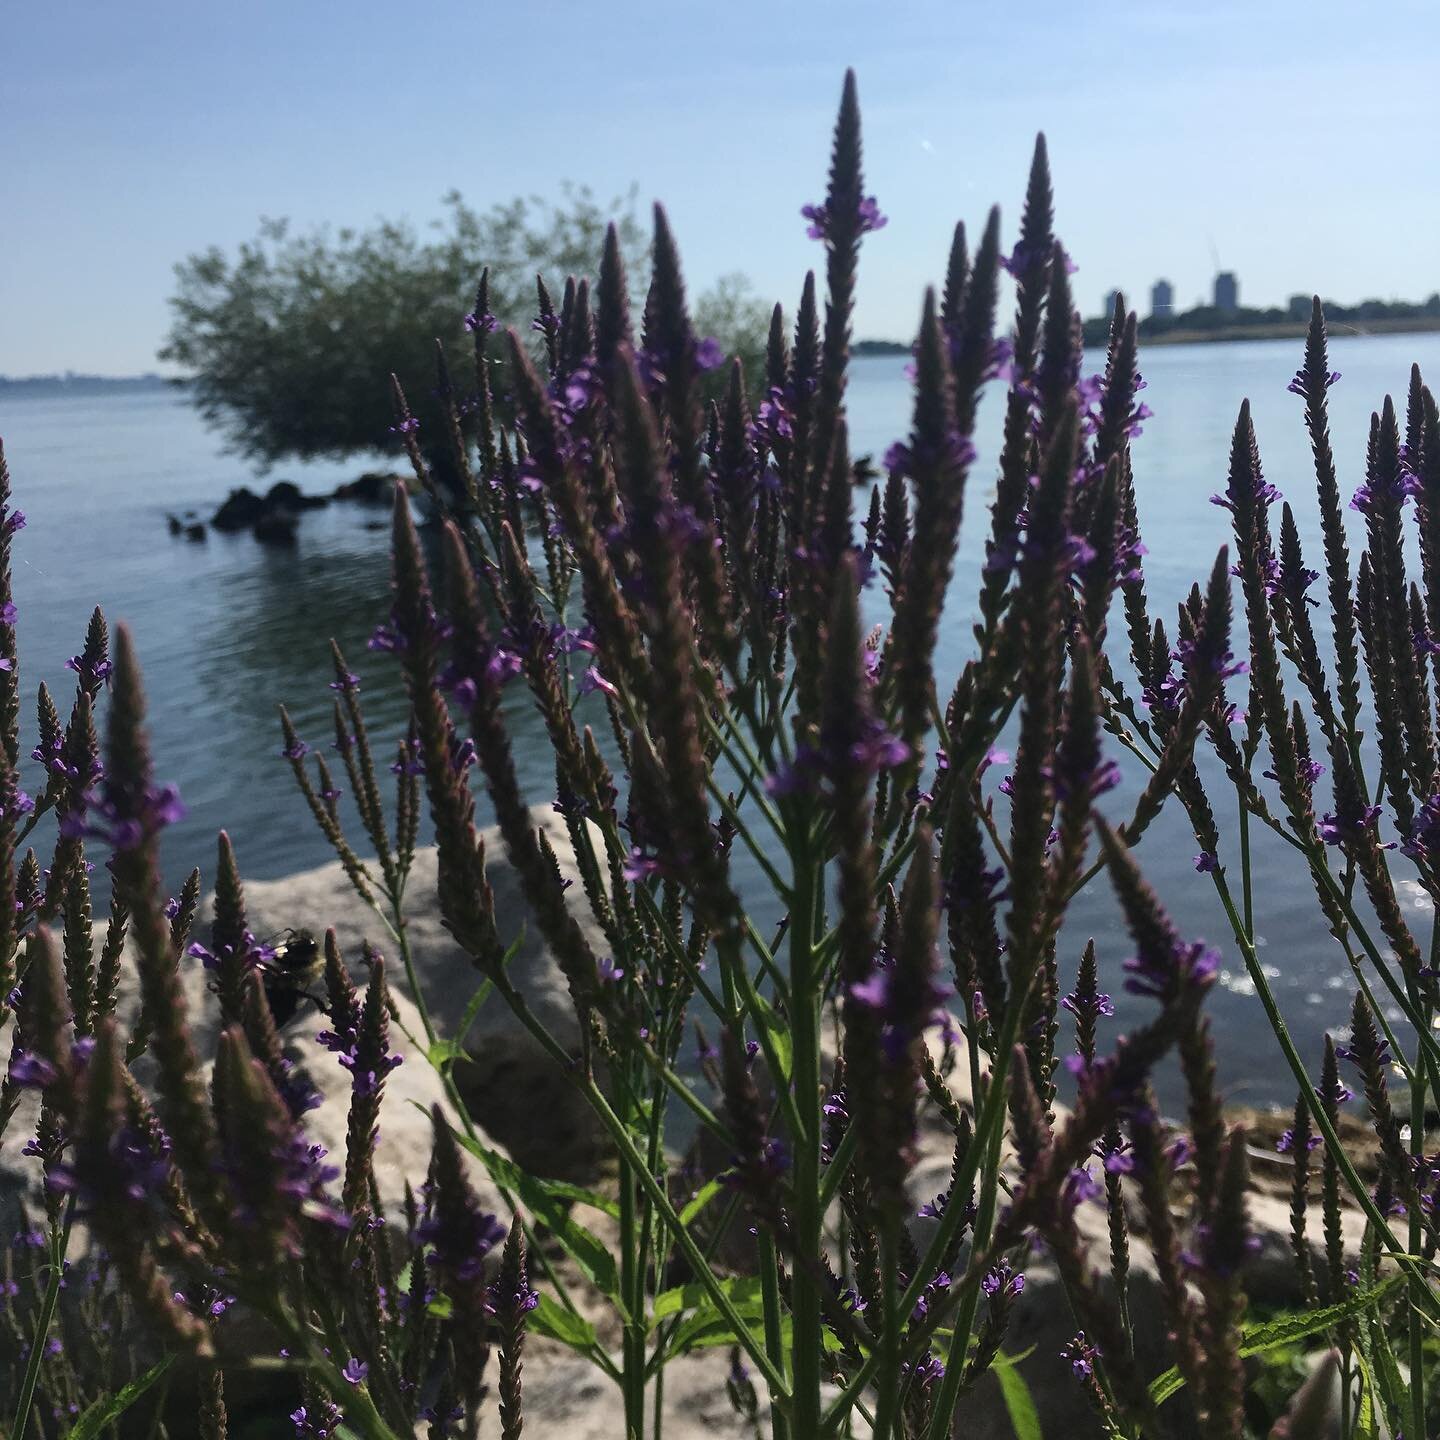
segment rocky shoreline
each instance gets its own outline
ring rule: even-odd
[[[603,1134],[570,1079],[493,996],[470,1024],[451,1075],[486,1147],[532,1174],[578,1182],[604,1195],[614,1182],[614,1162]],[[247,912],[256,934],[333,928],[353,973],[367,944],[385,953],[391,966],[397,1046],[407,1058],[388,1080],[375,1166],[380,1198],[393,1223],[403,1212],[405,1182],[424,1177],[430,1151],[430,1108],[455,1115],[439,1072],[427,1061],[423,1019],[407,989],[393,939],[375,915],[358,902],[340,865],[334,862],[283,879],[246,885]],[[1045,1436],[1098,1436],[1061,1351],[1075,1329],[1054,1264],[1039,1252],[1031,1259],[1006,1346],[1030,1388]],[[1253,1308],[1288,1308],[1302,1303],[1290,1242],[1289,1165],[1273,1151],[1284,1115],[1238,1110],[1231,1117],[1247,1129],[1255,1158],[1250,1209],[1260,1247],[1246,1281]],[[600,1440],[623,1432],[619,1391],[565,1347],[537,1336],[526,1366],[527,1414],[538,1432]],[[410,958],[435,1030],[442,1038],[456,1034],[480,979],[444,929],[436,900],[436,853],[419,850],[409,884],[406,929]],[[579,1034],[563,976],[533,927],[498,836],[487,834],[488,876],[504,929],[521,935],[509,972],[535,1015],[567,1048],[578,1051]],[[754,1435],[725,1397],[726,1351],[701,1350],[666,1368],[666,1434],[677,1440]],[[289,1057],[308,1071],[324,1099],[309,1119],[315,1139],[342,1156],[351,1079],[315,1039],[328,1022],[315,1005],[302,1004],[282,1031]],[[1138,1208],[1130,1216],[1130,1304],[1137,1355],[1154,1375],[1169,1365],[1156,1270]],[[915,1211],[949,1187],[953,1135],[928,1105],[910,1189]],[[13,1219],[17,1201],[39,1202],[36,1171],[19,1153],[35,1115],[18,1114],[0,1153],[0,1213]],[[1011,1430],[996,1379],[986,1376],[965,1413],[967,1437],[1009,1437]],[[198,1049],[213,1054],[217,1020],[200,962],[185,960],[182,969]],[[575,895],[582,894],[563,823],[548,808],[535,810]],[[1083,1240],[1107,1271],[1110,1239],[1103,1204],[1080,1206]],[[935,1052],[957,1103],[971,1106],[966,1058]],[[476,1158],[466,1154],[471,1179],[487,1205],[504,1215],[510,1204]],[[583,1281],[573,1288],[583,1311],[606,1343],[619,1341],[608,1308],[584,1303]],[[722,1252],[735,1268],[745,1270],[751,1245],[747,1230],[727,1238]],[[579,1218],[608,1244],[616,1244],[615,1223],[604,1211],[586,1209]],[[1374,1140],[1357,1122],[1355,1159],[1365,1174]],[[1359,1212],[1345,1213],[1347,1245],[1356,1250],[1364,1228]],[[264,1403],[236,1371],[233,1399]],[[230,1353],[253,1340],[253,1332],[236,1322]],[[726,1162],[696,1151],[702,1177]],[[134,1019],[134,986],[122,998],[122,1022]],[[208,902],[198,918],[196,934],[207,934]],[[576,914],[604,947],[582,905]],[[563,1271],[567,1261],[558,1249],[546,1257]],[[921,1248],[928,1220],[912,1221]]]

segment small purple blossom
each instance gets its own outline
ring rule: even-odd
[[[1294,1154],[1296,1138],[1292,1129],[1287,1128],[1277,1140],[1275,1148],[1278,1154]],[[1322,1142],[1321,1137],[1317,1135],[1309,1135],[1306,1141],[1306,1154],[1312,1153]]]
[[[833,224],[827,202],[802,206],[801,215],[810,222],[806,233],[809,238],[829,242]],[[868,196],[860,199],[857,210],[858,229],[860,234],[881,229],[888,223],[888,217],[882,214],[874,197]]]
[[[342,1422],[344,1416],[338,1406],[328,1399],[322,1399],[309,1406],[303,1405],[290,1413],[289,1417],[294,1427],[297,1440],[330,1440]]]
[[[1082,1330],[1061,1351],[1062,1357],[1068,1360],[1077,1379],[1087,1380],[1093,1377],[1096,1361],[1102,1357],[1099,1348],[1087,1342],[1085,1334]]]
[[[1010,1297],[1018,1296],[1025,1288],[1025,1278],[1023,1274],[1015,1274],[1008,1261],[1002,1260],[981,1279],[981,1288],[985,1295],[993,1300],[1003,1293]]]
[[[18,1049],[13,1052],[8,1075],[11,1084],[19,1088],[42,1090],[54,1084],[60,1075],[53,1063],[29,1050]]]
[[[1363,838],[1365,832],[1374,830],[1381,812],[1378,804],[1362,808],[1358,814],[1343,816],[1337,813],[1325,813],[1319,824],[1319,833],[1326,844],[1339,846],[1349,842],[1357,842]]]
[[[1299,369],[1286,387],[1287,391],[1303,397],[1307,392],[1307,377],[1304,369]],[[1341,379],[1341,373],[1336,371],[1329,373],[1324,383],[1327,390]]]

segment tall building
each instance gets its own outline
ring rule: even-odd
[[[1234,272],[1220,272],[1215,275],[1214,286],[1214,308],[1223,313],[1234,313],[1238,308],[1238,280]]]
[[[1153,284],[1151,292],[1151,318],[1169,319],[1174,312],[1174,288],[1168,280],[1160,279]]]
[[[1290,319],[1297,321],[1304,321],[1310,318],[1312,311],[1312,296],[1298,293],[1289,297],[1287,304],[1287,312]]]
[[[1117,302],[1121,297],[1122,292],[1118,289],[1112,289],[1107,292],[1105,299],[1104,315],[1107,320],[1113,316]]]

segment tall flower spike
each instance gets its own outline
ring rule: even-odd
[[[256,958],[255,943],[246,921],[243,888],[233,847],[227,833],[221,830],[217,838],[217,867],[209,954],[214,960],[206,965],[214,971],[214,985],[225,1024],[236,1024],[241,1020],[246,978]]]
[[[128,909],[140,980],[142,1016],[151,1033],[162,1119],[173,1144],[175,1159],[207,1222],[223,1209],[215,1174],[216,1137],[187,1021],[187,1007],[161,899],[154,814],[156,800],[144,720],[145,709],[141,676],[128,628],[117,626],[104,786],[106,802],[126,837],[138,837],[138,843],[117,847],[111,862],[117,894]]]
[[[749,1063],[749,1056],[738,1031],[728,1026],[721,1033],[721,1069],[725,1116],[735,1147],[727,1183],[742,1195],[748,1207],[773,1233],[783,1226],[780,1182],[788,1165],[788,1154],[782,1141],[769,1135],[765,1106]]]
[[[67,661],[67,668],[77,673],[79,690],[93,705],[112,674],[112,664],[109,658],[109,636],[105,615],[97,606],[93,611],[88,624],[85,643],[81,653]]]
[[[122,962],[129,923],[128,909],[118,894],[112,878],[110,903],[105,937],[97,964],[95,1011],[97,1022],[114,1013],[117,1002]],[[196,869],[192,874],[194,899],[198,899],[200,873]],[[186,896],[191,894],[191,881],[187,880],[182,896],[182,906]],[[177,956],[183,949],[183,943],[173,950]],[[0,890],[0,905],[4,902],[3,890]]]
[[[1296,1102],[1291,1129],[1283,1134],[1277,1149],[1290,1154],[1292,1165],[1290,1213],[1291,1217],[1291,1242],[1301,1289],[1307,1304],[1317,1304],[1317,1290],[1310,1246],[1307,1234],[1307,1218],[1311,1151],[1321,1142],[1313,1133],[1310,1109],[1303,1090]]]
[[[652,676],[648,689],[649,718],[670,786],[669,806],[675,838],[684,851],[674,859],[695,897],[702,919],[713,928],[726,928],[735,909],[724,862],[713,842],[706,789],[706,764],[699,737],[698,697],[691,655],[695,632],[683,597],[674,505],[652,413],[632,358],[623,357],[618,376],[618,427],[624,466],[630,477],[632,540],[653,599],[648,619]]]
[[[897,596],[891,637],[893,685],[901,716],[901,737],[914,753],[913,769],[918,768],[920,749],[929,727],[934,647],[958,541],[966,476],[973,449],[956,425],[954,386],[934,294],[932,290],[926,292],[917,353],[914,417],[909,445],[894,447],[886,461],[913,481],[915,496],[914,528],[902,585]]]
[[[499,1406],[502,1440],[520,1440],[523,1428],[522,1399],[523,1350],[527,1315],[538,1305],[538,1294],[529,1286],[524,1235],[520,1220],[516,1218],[512,1222],[502,1256],[499,1274],[491,1294],[491,1306],[499,1333]]]
[[[489,1299],[485,1280],[487,1258],[506,1233],[494,1216],[483,1211],[463,1170],[459,1149],[439,1106],[432,1111],[434,1134],[431,1192],[427,1216],[419,1236],[430,1245],[429,1265],[439,1288],[452,1304],[453,1320],[448,1328],[450,1341],[456,1348],[456,1374],[466,1406],[473,1413],[483,1393],[483,1373],[489,1355],[487,1342]]]
[[[496,928],[492,893],[485,873],[485,845],[474,825],[474,803],[465,771],[455,747],[459,744],[438,684],[438,631],[427,569],[406,498],[397,494],[392,527],[396,625],[407,641],[401,654],[407,689],[424,761],[424,781],[438,848],[438,886],[443,922],[481,971],[497,972],[504,950]],[[481,675],[479,684],[493,684],[492,677]],[[456,555],[451,563],[470,563]]]
[[[875,1204],[891,1224],[897,1223],[906,1204],[904,1182],[915,1162],[916,1112],[926,1031],[940,1021],[946,991],[936,981],[936,937],[938,922],[938,887],[932,834],[924,823],[916,826],[914,851],[900,900],[899,937],[888,966],[878,967],[860,986],[850,986],[848,998],[872,1009],[877,1020],[881,1053],[876,1071],[878,1094],[855,1113],[860,1148]]]
[[[1030,522],[1020,580],[1026,600],[1020,617],[1022,710],[1012,793],[1010,951],[1009,960],[1012,982],[1026,990],[1045,945],[1045,857],[1054,805],[1054,790],[1049,775],[1054,755],[1059,712],[1058,695],[1063,652],[1063,618],[1060,603],[1067,562],[1069,501],[1076,459],[1077,421],[1073,403],[1055,434],[1030,503]]]
[[[370,880],[364,866],[345,837],[330,799],[317,791],[305,768],[305,759],[308,749],[301,740],[284,705],[278,708],[284,745],[281,753],[288,759],[297,785],[318,827],[334,850],[350,883],[362,900],[368,902],[372,893]],[[337,744],[342,746],[347,765],[351,764],[352,734],[337,700],[335,708]],[[328,767],[321,772],[322,792],[331,791]]]
[[[3,445],[0,441],[0,742],[11,770],[15,772],[19,761],[19,716],[20,712],[18,658],[15,624],[15,611],[11,573],[11,552],[14,534],[26,523],[23,512],[10,509],[11,483]]]
[[[74,1189],[84,1200],[89,1224],[104,1246],[126,1290],[157,1330],[171,1338],[183,1349],[204,1357],[212,1352],[207,1324],[176,1299],[173,1284],[159,1267],[150,1242],[156,1231],[148,1187],[151,1171],[136,1168],[137,1151],[126,1143],[123,1049],[112,1018],[100,1024],[79,1104],[71,1163]]]
[[[953,230],[947,265],[940,312],[941,325],[948,334],[955,334],[959,329],[969,275],[969,258],[964,221],[957,221]]]
[[[1360,706],[1359,685],[1359,657],[1349,555],[1341,498],[1329,433],[1327,392],[1335,377],[1329,367],[1325,321],[1321,301],[1314,296],[1302,367],[1296,378],[1305,402],[1305,422],[1312,448],[1322,526],[1340,706],[1347,733],[1354,743]]]
[[[1248,1165],[1244,1132],[1237,1128],[1226,1140],[1215,1218],[1202,1234],[1199,1278],[1203,1299],[1204,1362],[1202,1375],[1203,1411],[1208,1411],[1208,1433],[1220,1440],[1242,1440],[1245,1372],[1240,1353],[1240,1326],[1246,1303],[1239,1273],[1253,1251],[1246,1208]]]
[[[386,988],[384,959],[377,954],[371,958],[371,972],[353,1048],[341,1055],[341,1064],[351,1072],[352,1090],[347,1129],[346,1160],[342,1201],[345,1211],[352,1216],[368,1208],[379,1116],[387,1074],[400,1064],[400,1056],[391,1053],[389,1045],[389,999]]]
[[[20,999],[20,1009],[26,1046],[24,1067],[13,1061],[9,1072],[12,1080],[20,1073],[24,1078],[23,1082],[45,1090],[68,1075],[71,1067],[70,1013],[63,969],[49,929],[41,924],[29,937],[24,982]],[[63,1089],[56,1094],[63,1104],[66,1095]]]
[[[1339,1167],[1327,1144],[1322,1147],[1321,1159],[1322,1181],[1322,1214],[1329,1298],[1333,1300],[1344,1293],[1346,1264],[1345,1243],[1341,1207],[1341,1181]],[[1350,1093],[1339,1081],[1338,1052],[1332,1037],[1327,1033],[1325,1037],[1320,1084],[1317,1099],[1333,1131],[1339,1123],[1339,1105],[1350,1098]]]
[[[587,1015],[599,989],[596,958],[545,864],[520,788],[509,739],[500,711],[498,686],[490,669],[494,654],[468,551],[456,527],[447,524],[444,534],[446,579],[454,630],[453,639],[456,674],[472,680],[467,704],[477,756],[485,774],[498,825],[511,863],[515,866],[541,932],[557,958],[579,1014]],[[503,977],[497,967],[487,973],[497,981]]]
[[[1066,406],[1073,402],[1080,376],[1082,343],[1079,316],[1074,307],[1064,248],[1057,238],[1053,243],[1043,331],[1043,350],[1034,381],[1040,408],[1039,440],[1043,450],[1061,422]]]
[[[90,890],[83,856],[81,862],[72,868],[65,894],[63,924],[64,969],[75,1030],[78,1037],[93,1034],[95,1015],[96,981]]]
[[[1426,610],[1427,627],[1432,638],[1440,637],[1440,411],[1431,392],[1423,388],[1420,399],[1422,414],[1422,436],[1418,466],[1418,482],[1415,487]],[[1440,654],[1433,654],[1436,687],[1440,690]]]
[[[951,360],[954,379],[956,424],[959,433],[968,439],[972,435],[979,398],[985,382],[996,374],[1003,349],[996,341],[994,334],[998,287],[1000,218],[998,208],[991,208],[966,288],[963,308],[958,317],[958,331],[953,320],[946,318],[945,325],[951,348]]]
[[[495,442],[493,405],[488,352],[488,338],[499,325],[490,307],[489,284],[489,267],[482,270],[478,285],[474,311],[465,318],[465,326],[473,335],[476,388],[476,416],[475,425],[481,463],[481,478],[488,483],[496,479],[498,466]]]
[[[1409,1205],[1416,1203],[1412,1162],[1401,1133],[1400,1125],[1390,1101],[1385,1071],[1390,1059],[1387,1046],[1378,1032],[1373,1015],[1362,991],[1357,990],[1352,1010],[1351,1042],[1344,1054],[1357,1068],[1389,1181],[1394,1191]]]
[[[695,542],[687,548],[688,567],[694,586],[697,612],[702,624],[701,642],[727,660],[733,657],[732,621],[715,540],[716,520],[710,487],[703,466],[697,343],[687,311],[678,251],[663,208],[657,204],[654,214],[654,264],[655,338],[646,348],[659,347],[657,355],[664,379],[663,406],[675,500],[688,511],[687,522],[696,531]]]
[[[824,202],[827,288],[828,292],[820,370],[816,430],[810,458],[813,490],[823,472],[821,468],[830,452],[834,427],[842,414],[849,349],[850,325],[860,240],[865,230],[874,227],[867,218],[875,203],[863,195],[860,115],[857,85],[853,70],[847,70],[834,135],[827,196]]]
[[[218,1170],[224,1178],[227,1200],[227,1230],[245,1238],[256,1266],[279,1265],[301,1253],[298,1224],[302,1202],[310,1197],[313,1161],[264,1065],[252,1053],[240,1026],[229,1026],[219,1036],[213,1082],[214,1104],[218,1123],[221,1155]]]
[[[597,305],[595,327],[595,345],[597,362],[603,375],[612,367],[621,348],[632,345],[630,305],[623,260],[617,227],[612,223],[607,227],[597,283]]]

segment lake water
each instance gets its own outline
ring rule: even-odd
[[[166,835],[166,869],[173,884],[195,863],[211,874],[215,830],[228,827],[247,875],[272,878],[331,858],[296,794],[279,746],[276,706],[282,700],[312,743],[329,740],[328,638],[338,638],[361,677],[373,734],[396,735],[404,716],[393,664],[366,651],[365,639],[388,607],[385,514],[343,504],[305,514],[294,551],[266,549],[247,536],[210,535],[204,545],[169,536],[164,514],[194,509],[207,517],[231,487],[256,482],[245,463],[227,454],[181,397],[168,393],[0,398],[0,422],[17,502],[31,522],[18,539],[14,569],[24,690],[45,679],[67,709],[73,681],[63,662],[79,649],[92,605],[133,626],[145,671],[158,776],[180,786],[189,814]],[[1267,476],[1296,504],[1314,568],[1320,568],[1313,477],[1300,400],[1284,389],[1302,354],[1300,341],[1153,348],[1141,357],[1153,416],[1135,447],[1135,473],[1153,612],[1167,618],[1228,537],[1228,516],[1207,499],[1224,486],[1230,432],[1242,396],[1251,400]],[[1316,1058],[1323,1029],[1343,1022],[1354,982],[1316,915],[1310,883],[1283,845],[1257,840],[1256,926],[1279,1000],[1305,1056]],[[1361,481],[1369,416],[1387,391],[1402,402],[1411,361],[1440,378],[1440,335],[1334,338],[1331,359],[1344,378],[1331,391],[1332,434],[1346,495]],[[1293,1086],[1231,946],[1222,982],[1211,1002],[1222,1079],[1231,1097],[1255,1102],[1293,1099]],[[1194,838],[1172,804],[1139,848],[1145,870],[1186,934],[1222,943],[1229,931],[1211,885],[1193,871]],[[989,496],[980,479],[993,469],[1001,409],[997,393],[982,407],[980,450],[939,657],[942,694],[970,652],[974,596]],[[910,396],[901,357],[859,359],[851,370],[850,417],[854,450],[879,455],[908,428]],[[1086,935],[1096,936],[1123,1023],[1133,1002],[1121,997],[1118,965],[1128,950],[1107,890],[1097,882],[1078,898],[1062,941],[1067,980]],[[518,748],[532,800],[550,798],[554,776],[525,695],[513,686],[507,700],[523,738]],[[280,467],[267,481],[290,477],[308,491],[328,490],[363,467],[353,464]],[[1114,796],[1113,813],[1122,817],[1132,786]],[[736,846],[739,879],[755,881]]]

